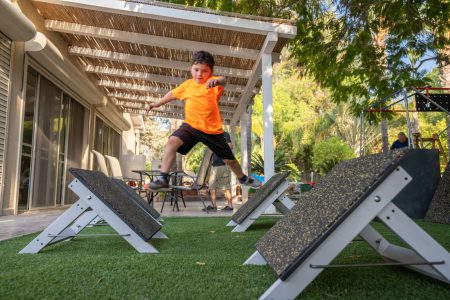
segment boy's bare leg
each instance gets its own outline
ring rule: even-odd
[[[241,166],[237,160],[231,160],[223,159],[223,160],[226,164],[232,171],[237,177],[240,183],[254,188],[258,188],[261,187],[262,183],[258,180],[250,176],[245,175],[242,170]]]
[[[229,160],[225,159],[223,160],[225,163],[238,178],[242,178],[245,174],[244,174],[240,165],[238,161],[236,160]]]
[[[164,150],[163,162],[162,162],[160,170],[160,174],[157,176],[156,180],[152,180],[148,186],[152,190],[157,190],[163,188],[169,188],[169,174],[170,168],[173,163],[175,159],[177,150],[183,143],[181,139],[174,136],[170,136]]]
[[[171,167],[176,158],[176,153],[179,147],[183,145],[183,141],[179,138],[175,136],[170,136],[166,145],[164,149],[163,160],[161,166],[160,171],[164,173],[169,173]]]

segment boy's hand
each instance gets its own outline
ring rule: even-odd
[[[210,79],[206,81],[205,86],[207,89],[212,88],[216,86],[221,85],[221,81],[217,78],[212,78],[214,79]]]
[[[157,102],[153,102],[151,103],[150,103],[147,109],[147,112],[151,111],[153,108],[159,107],[158,103]]]

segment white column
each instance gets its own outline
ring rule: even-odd
[[[275,174],[274,166],[274,155],[273,132],[273,110],[272,87],[272,55],[269,53],[264,53],[262,56],[262,82],[263,104],[263,118],[264,130],[263,134],[264,142],[263,148],[264,152],[264,170],[265,182]]]
[[[231,142],[233,146],[233,151],[235,154],[236,144],[236,136],[235,132],[236,128],[235,126],[230,126],[229,128],[229,132],[231,140]],[[231,174],[231,191],[233,199],[236,195],[236,192],[237,180],[236,176],[232,171]]]
[[[248,158],[248,152],[249,150],[247,146],[247,137],[248,139],[247,132],[247,127],[248,113],[245,109],[245,111],[241,117],[240,122],[241,145],[241,166],[245,174],[246,173],[247,173],[249,163]]]
[[[134,153],[135,155],[139,155],[140,153],[140,130],[135,130],[135,142],[134,140],[135,146]]]
[[[248,113],[246,109],[240,119],[240,123],[241,145],[241,166],[244,173],[247,173],[249,163],[248,158],[248,152],[249,150],[247,146],[247,125]],[[248,187],[241,185],[242,201],[243,203],[247,201],[248,199]]]

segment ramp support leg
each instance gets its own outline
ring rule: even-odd
[[[410,249],[391,244],[379,233],[370,225],[366,226],[362,232],[361,230],[360,236],[383,257],[390,260],[401,263],[444,261],[446,262],[443,264],[415,265],[409,265],[405,267],[450,284],[450,254],[446,250],[405,214],[393,203],[389,203],[378,215],[379,219],[398,236],[412,248]]]
[[[35,238],[24,248],[19,252],[20,254],[29,253],[37,253],[52,242],[55,238],[55,235],[59,235],[73,222],[82,214],[86,211],[89,207],[85,201],[80,199],[54,221],[42,232]]]
[[[398,167],[365,199],[361,203],[310,255],[303,260],[300,264],[285,280],[277,279],[272,285],[259,299],[294,299],[318,276],[323,269],[310,267],[313,265],[327,265],[367,226],[392,200],[412,179],[403,168]]]

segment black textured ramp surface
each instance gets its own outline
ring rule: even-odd
[[[148,240],[161,229],[161,225],[145,210],[120,189],[111,182],[108,177],[101,172],[71,168],[69,171],[73,175],[105,204],[109,207],[132,229],[140,236],[144,239]]]
[[[450,162],[441,178],[437,189],[431,202],[425,218],[428,221],[446,224],[450,224]]]
[[[259,252],[282,280],[286,279],[313,251],[351,212],[355,208],[389,175],[406,155],[410,150],[393,151],[387,155],[380,154],[367,156],[339,163],[325,176],[319,182],[316,187],[307,193],[292,209],[288,214],[278,222],[257,242],[256,247]]]
[[[402,167],[412,178],[412,182],[405,187],[392,201],[396,205],[407,215],[411,218],[416,219],[423,219],[425,216],[431,201],[439,183],[440,175],[439,154],[438,150],[426,149],[419,149],[415,150],[411,150],[408,154],[408,158],[401,162]]]
[[[241,208],[232,215],[231,219],[238,224],[240,224],[261,204],[276,188],[282,184],[285,179],[289,176],[289,173],[279,173],[270,178],[267,182],[254,193],[250,199],[241,206]]]
[[[134,201],[146,211],[155,219],[157,219],[160,217],[160,213],[156,210],[139,196],[133,189],[124,182],[122,180],[115,178],[109,178],[113,183],[125,193]]]

